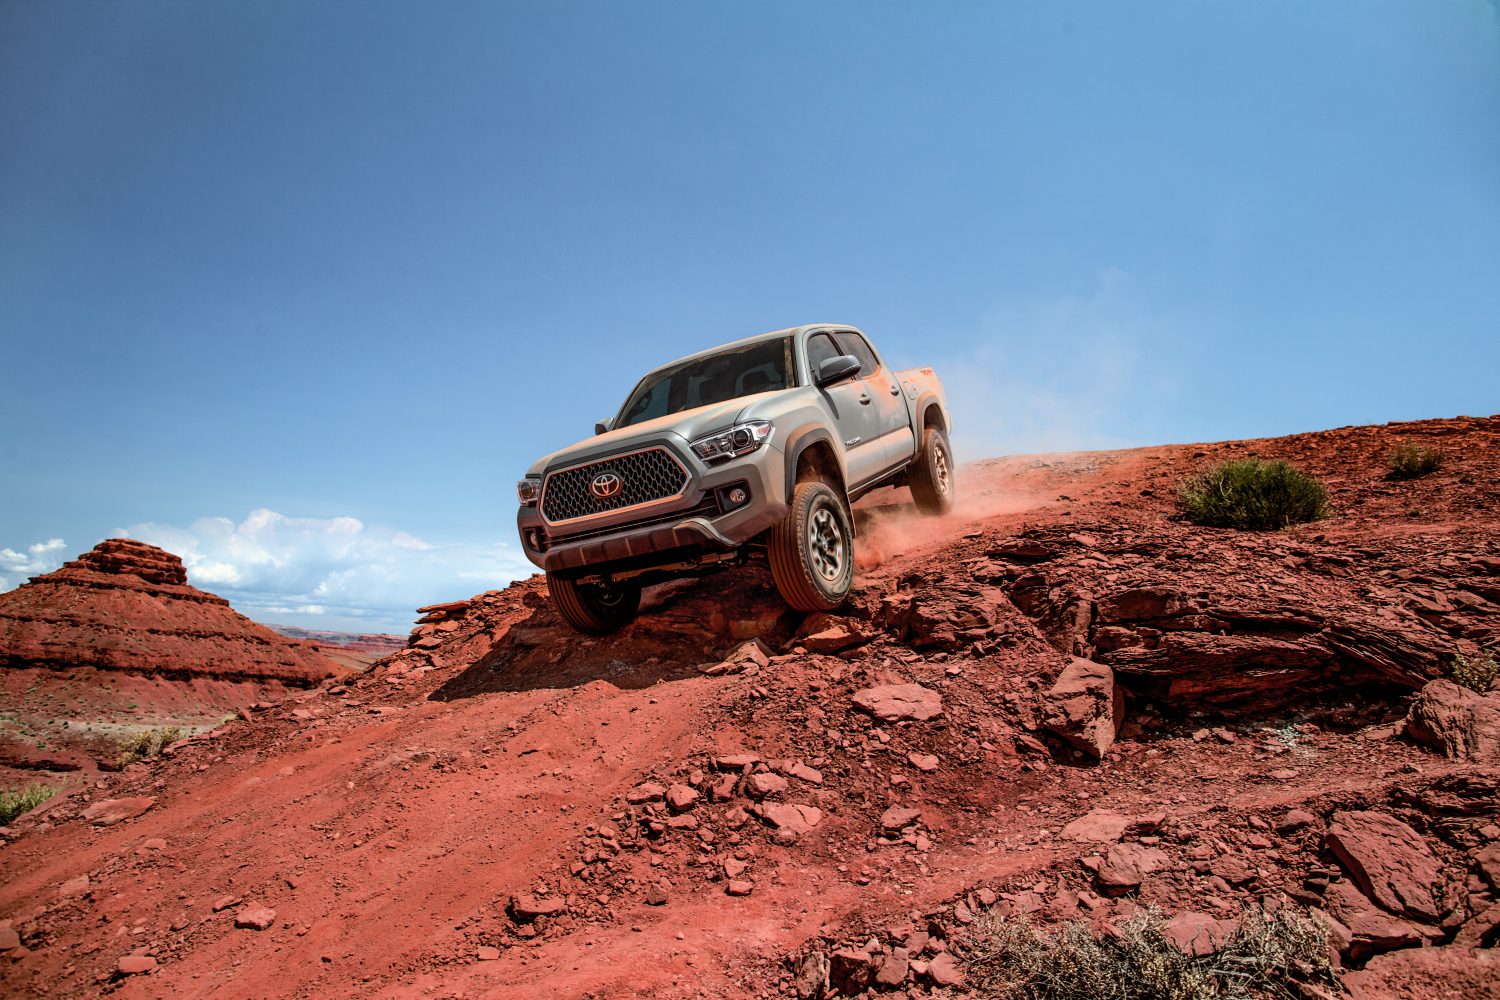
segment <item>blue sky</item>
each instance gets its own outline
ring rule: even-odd
[[[413,605],[465,596],[528,572],[514,544],[512,483],[533,457],[586,435],[647,367],[713,343],[807,321],[859,324],[897,365],[935,364],[948,383],[962,456],[1267,435],[1358,423],[1496,411],[1500,277],[1500,17],[1484,0],[1115,3],[845,2],[343,3],[0,0],[0,589],[124,531],[184,554],[194,580],[262,621],[403,631]]]

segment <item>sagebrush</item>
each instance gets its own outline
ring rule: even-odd
[[[1295,983],[1338,983],[1328,958],[1325,929],[1313,921],[1286,908],[1274,913],[1247,908],[1218,953],[1200,957],[1181,952],[1165,937],[1166,920],[1159,911],[1147,907],[1118,926],[1118,936],[1096,937],[1087,921],[1074,921],[1053,932],[1040,930],[1024,918],[984,917],[978,924],[968,958],[969,986],[974,996],[1007,1000],[1289,1000],[1302,995]]]
[[[146,730],[125,739],[121,744],[121,752],[117,762],[121,767],[157,756],[162,749],[186,735],[182,727],[168,726]]]
[[[1326,489],[1316,478],[1281,461],[1265,461],[1253,458],[1225,462],[1191,475],[1179,486],[1178,507],[1189,520],[1202,525],[1250,530],[1276,530],[1292,524],[1316,520],[1328,515],[1328,497]]]
[[[1400,480],[1416,479],[1436,471],[1442,466],[1443,454],[1436,448],[1407,442],[1396,446],[1388,456],[1389,478]]]
[[[25,788],[0,791],[0,826],[7,825],[13,820],[46,801],[56,794],[59,788],[39,784],[35,784]]]
[[[1454,682],[1469,689],[1482,694],[1489,691],[1500,674],[1500,665],[1489,651],[1483,651],[1472,657],[1467,657],[1461,654],[1455,656],[1451,667],[1450,674]]]

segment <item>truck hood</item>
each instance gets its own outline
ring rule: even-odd
[[[549,468],[587,460],[597,455],[619,451],[635,443],[655,442],[674,435],[683,446],[691,441],[731,426],[758,402],[773,397],[787,390],[772,390],[698,408],[681,411],[590,437],[544,456],[531,465],[527,471],[527,476],[540,476]]]

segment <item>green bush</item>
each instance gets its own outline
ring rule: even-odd
[[[1389,474],[1388,478],[1396,480],[1409,480],[1419,478],[1438,470],[1442,464],[1443,457],[1441,452],[1435,448],[1407,442],[1396,446],[1388,457]]]
[[[0,825],[7,825],[15,819],[49,799],[57,793],[59,789],[55,787],[36,784],[22,789],[0,791]]]
[[[1257,530],[1276,530],[1291,524],[1316,520],[1328,514],[1327,491],[1317,479],[1281,461],[1244,459],[1226,462],[1199,472],[1186,479],[1179,487],[1178,506],[1188,519],[1201,525]]]
[[[1337,984],[1327,953],[1326,935],[1321,926],[1287,908],[1271,915],[1257,909],[1244,911],[1238,927],[1215,955],[1196,957],[1178,950],[1166,939],[1162,913],[1146,908],[1119,925],[1117,937],[1096,937],[1086,921],[1070,922],[1054,933],[1042,932],[1025,919],[983,917],[978,924],[968,958],[969,982],[975,997],[1014,1000],[1246,1000],[1257,998],[1280,1000],[1301,996],[1293,981]]]
[[[163,748],[180,739],[185,735],[184,730],[177,726],[167,726],[143,731],[128,738],[121,743],[121,752],[117,762],[120,767],[158,756]]]
[[[1482,652],[1473,657],[1466,657],[1461,654],[1455,656],[1450,673],[1454,682],[1469,689],[1482,694],[1488,692],[1500,674],[1500,666],[1490,652]]]

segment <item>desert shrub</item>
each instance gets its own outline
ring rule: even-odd
[[[1041,931],[1025,919],[985,917],[978,923],[968,959],[971,986],[976,996],[1009,1000],[1229,1000],[1281,1000],[1301,995],[1293,981],[1333,984],[1337,981],[1327,956],[1325,934],[1321,926],[1287,908],[1272,914],[1248,909],[1222,949],[1214,955],[1197,957],[1181,952],[1166,939],[1162,913],[1147,908],[1118,926],[1118,937],[1097,937],[1085,921],[1070,922],[1055,932]]]
[[[182,728],[177,726],[168,726],[146,730],[125,739],[121,744],[121,752],[117,762],[120,767],[158,756],[163,748],[182,738],[185,734]]]
[[[1325,517],[1328,511],[1327,492],[1317,479],[1281,461],[1243,459],[1221,463],[1190,476],[1179,487],[1178,506],[1188,519],[1202,525],[1257,530],[1272,530]]]
[[[1399,480],[1411,480],[1430,474],[1441,467],[1443,455],[1437,448],[1407,442],[1397,445],[1388,455],[1389,478]]]
[[[5,825],[49,799],[58,792],[57,787],[35,784],[22,789],[0,791],[0,825]]]
[[[1451,677],[1455,683],[1479,693],[1487,693],[1500,673],[1500,665],[1489,651],[1483,651],[1472,657],[1467,657],[1461,654],[1455,656],[1450,673]]]

